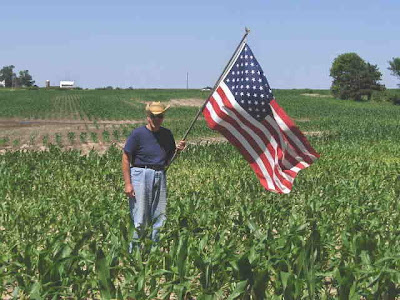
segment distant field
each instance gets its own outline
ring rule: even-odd
[[[208,92],[189,90],[75,91],[0,91],[0,197],[0,295],[4,298],[58,299],[62,298],[93,299],[398,299],[400,292],[400,142],[400,107],[387,103],[342,101],[329,97],[329,91],[293,90],[275,90],[274,94],[278,102],[295,121],[321,156],[317,162],[299,174],[289,195],[278,195],[264,191],[248,165],[230,144],[206,142],[220,137],[208,128],[201,118],[189,136],[190,144],[168,171],[169,197],[167,222],[162,230],[160,243],[152,249],[149,240],[143,240],[143,249],[130,256],[127,252],[131,231],[120,166],[121,146],[131,129],[144,123],[144,101],[159,100],[174,104],[167,115],[165,126],[172,129],[177,140],[183,135]],[[86,155],[81,154],[97,145],[103,145],[104,155],[93,151]],[[21,148],[41,151],[14,151]]]
[[[104,145],[103,150],[113,143],[121,143],[133,128],[142,125],[145,121],[144,110],[146,101],[160,101],[167,102],[173,106],[168,112],[165,125],[173,130],[178,137],[183,135],[201,104],[210,93],[197,90],[165,90],[159,89],[147,90],[20,90],[0,89],[0,149],[45,149],[51,144],[71,149],[87,149]],[[398,108],[388,103],[360,103],[349,101],[341,101],[330,98],[329,90],[306,90],[276,90],[274,93],[278,101],[297,122],[300,128],[313,135],[327,134],[331,135],[345,132],[344,127],[360,127],[356,130],[364,131],[367,123],[374,124],[378,122],[390,126],[396,126]],[[207,128],[201,116],[190,136],[195,139],[219,136]],[[354,115],[355,110],[360,117]]]
[[[131,90],[48,90],[44,89],[34,90],[5,90],[0,89],[0,104],[2,108],[0,112],[0,117],[17,117],[35,119],[78,119],[101,120],[123,120],[134,119],[143,117],[142,111],[144,107],[143,101],[168,101],[172,99],[185,99],[190,98],[205,99],[209,92],[203,92],[199,90]]]
[[[99,147],[99,144],[108,146],[112,143],[119,143],[128,135],[133,128],[146,122],[144,110],[146,101],[169,101],[173,107],[169,112],[165,123],[180,133],[184,130],[183,125],[188,125],[198,110],[201,103],[205,101],[209,92],[204,92],[197,90],[58,90],[0,90],[0,127],[2,131],[0,135],[0,149],[39,149],[47,148],[51,143],[62,147],[81,148]],[[215,135],[205,127],[204,121],[200,120],[203,125],[200,133],[195,133],[195,136],[204,135]]]

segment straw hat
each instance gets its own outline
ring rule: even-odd
[[[164,113],[170,106],[171,105],[165,105],[162,103],[158,101],[159,102],[155,102],[147,103],[146,108],[146,112],[150,113],[154,115],[156,115]]]

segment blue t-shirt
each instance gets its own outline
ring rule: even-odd
[[[149,130],[146,126],[142,126],[133,130],[126,142],[124,149],[131,157],[133,165],[157,165],[164,166],[172,157],[176,148],[174,138],[170,130],[162,127],[156,132]]]

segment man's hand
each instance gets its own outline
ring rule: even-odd
[[[131,198],[135,196],[135,194],[132,184],[125,184],[125,193],[127,197]]]
[[[178,151],[180,151],[184,150],[186,146],[186,142],[185,140],[181,140],[177,145],[177,147],[176,147]]]

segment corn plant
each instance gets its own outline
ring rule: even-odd
[[[105,142],[109,142],[110,140],[110,135],[109,131],[105,130],[103,130],[102,135],[102,137]]]
[[[114,129],[112,133],[113,137],[115,141],[119,141],[120,139],[120,133],[118,129]]]
[[[80,135],[80,139],[81,143],[87,143],[87,132],[81,132]]]
[[[60,133],[56,133],[55,135],[55,139],[56,143],[59,147],[62,147],[62,134]]]
[[[46,134],[42,137],[42,142],[44,146],[47,146],[49,143],[49,136],[50,135]]]
[[[75,143],[76,135],[76,133],[74,132],[68,132],[68,138],[71,145]]]
[[[95,132],[90,132],[90,136],[92,141],[95,143],[99,142],[98,141],[98,134]]]

